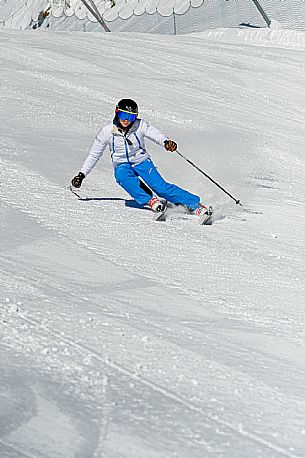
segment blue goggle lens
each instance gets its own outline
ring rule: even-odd
[[[129,113],[124,111],[118,110],[117,113],[118,118],[121,120],[126,120],[130,122],[133,122],[137,118],[137,114]]]

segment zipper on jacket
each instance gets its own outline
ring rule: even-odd
[[[128,141],[125,134],[124,135],[125,148],[126,158],[128,163],[131,164],[129,159],[128,150]]]
[[[111,159],[113,163],[113,158],[115,150],[114,141],[114,135],[112,135],[112,150]]]

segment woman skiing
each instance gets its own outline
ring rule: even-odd
[[[200,203],[199,197],[173,184],[166,182],[159,173],[145,147],[145,137],[162,146],[167,150],[172,152],[177,149],[177,144],[157,129],[138,117],[138,107],[136,102],[130,99],[123,99],[116,105],[114,121],[106,125],[99,131],[83,164],[79,173],[70,181],[74,187],[79,188],[83,180],[90,172],[102,156],[105,149],[108,145],[109,147],[114,168],[114,175],[117,182],[138,204],[143,205],[147,204],[152,210],[158,212],[164,210],[164,203],[158,199],[163,198],[170,202],[183,205],[200,216],[206,212],[206,207]]]

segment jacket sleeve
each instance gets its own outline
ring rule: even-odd
[[[142,123],[143,135],[158,144],[162,146],[164,146],[164,141],[169,139],[168,138],[168,137],[156,128],[153,126],[147,123],[146,121],[142,120]]]
[[[108,144],[109,140],[109,136],[107,132],[107,126],[101,129],[98,133],[94,140],[87,156],[82,166],[80,171],[86,176],[89,174],[103,154],[105,149]]]

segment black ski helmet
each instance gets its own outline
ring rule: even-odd
[[[137,114],[138,114],[138,106],[136,102],[130,99],[123,99],[119,101],[116,107],[116,113],[118,110],[122,110],[130,113]]]

